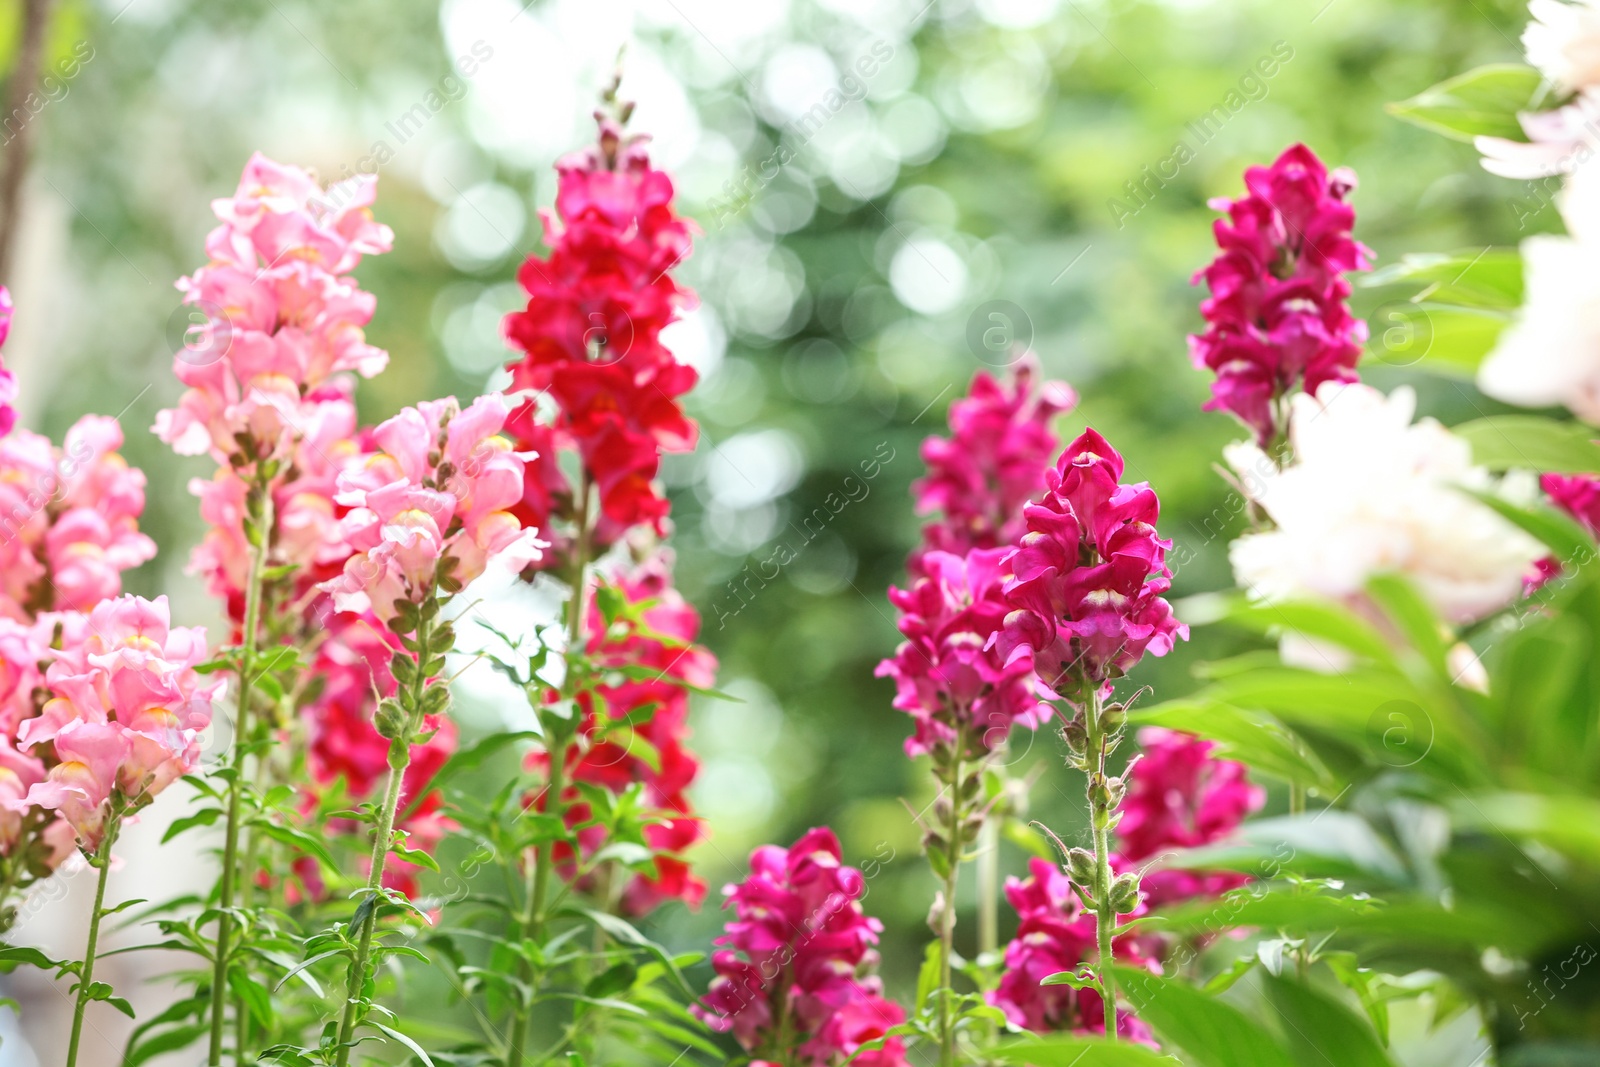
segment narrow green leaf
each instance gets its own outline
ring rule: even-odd
[[[1169,1042],[1183,1048],[1189,1062],[1200,1067],[1294,1067],[1293,1061],[1270,1033],[1234,1007],[1200,991],[1183,980],[1158,977],[1140,969],[1120,966],[1115,968],[1118,987],[1140,1019],[1152,1026],[1164,1043]]]
[[[1537,101],[1541,87],[1541,75],[1531,67],[1518,64],[1495,64],[1478,68],[1442,82],[1407,100],[1389,104],[1386,110],[1407,122],[1455,139],[1469,142],[1478,136],[1494,136],[1525,141],[1525,135],[1516,117],[1518,112],[1531,109]]]
[[[1475,461],[1494,470],[1525,469],[1541,472],[1582,473],[1600,472],[1600,446],[1595,445],[1597,430],[1581,424],[1528,415],[1497,415],[1470,421],[1454,427],[1454,433],[1468,441],[1472,448]]]
[[[1304,984],[1290,979],[1262,976],[1270,1001],[1284,1022],[1284,1036],[1299,1067],[1326,1067],[1329,1061],[1328,1050],[1337,1050],[1337,1067],[1394,1067],[1371,1028],[1347,1007]]]
[[[368,1019],[367,1023],[407,1048],[428,1067],[435,1067],[433,1062],[425,1051],[412,1039],[394,1029],[374,1020]]]

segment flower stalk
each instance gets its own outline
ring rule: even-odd
[[[573,556],[572,592],[568,605],[568,662],[564,686],[571,697],[575,675],[571,663],[573,654],[583,647],[588,557],[590,550],[589,509],[591,490],[591,477],[585,471],[578,500]],[[565,788],[566,754],[572,726],[558,716],[545,714],[541,708],[540,721],[549,754],[548,780],[545,792],[545,812],[564,824],[564,805],[562,797]],[[547,904],[550,871],[553,864],[553,844],[547,838],[537,845],[527,893],[526,910],[520,925],[520,939],[542,940],[548,919]],[[508,1051],[507,1067],[521,1067],[531,1019],[531,1003],[522,1003],[517,1010]],[[522,966],[524,980],[531,984],[536,977],[531,964],[524,958]],[[530,680],[530,693],[536,681]]]
[[[250,712],[255,678],[263,586],[263,569],[273,520],[271,494],[264,478],[259,474],[247,497],[248,516],[245,525],[250,552],[238,677],[239,684],[234,738],[227,789],[224,847],[218,905],[219,911],[211,993],[210,1039],[208,1065],[219,1067],[222,1062],[233,917],[240,877],[239,852],[241,829],[241,796],[252,725]],[[236,1050],[240,1063],[244,1058],[244,1048]]]
[[[1111,867],[1110,833],[1114,820],[1113,810],[1120,797],[1121,783],[1108,779],[1106,772],[1107,757],[1116,744],[1108,711],[1098,690],[1092,688],[1086,723],[1087,741],[1086,752],[1090,763],[1087,784],[1087,795],[1090,807],[1093,849],[1093,891],[1083,899],[1096,916],[1097,966],[1098,989],[1102,1000],[1107,1041],[1117,1041],[1117,1018],[1115,978],[1111,968],[1113,960],[1112,935],[1116,922],[1119,885],[1113,881]],[[1131,887],[1137,893],[1137,881]]]
[[[111,853],[120,829],[121,815],[119,798],[113,798],[113,810],[107,819],[104,836],[90,863],[98,872],[93,909],[91,913],[84,958],[81,967],[67,1054],[66,1067],[76,1067],[87,1005],[91,999],[90,994],[97,952],[100,923],[105,915],[104,902],[111,863]]]
[[[346,997],[339,1032],[338,1067],[348,1066],[361,1000],[370,977],[372,949],[386,863],[390,851],[405,773],[411,762],[411,746],[427,712],[442,710],[448,698],[432,696],[435,690],[447,693],[443,683],[429,688],[428,681],[437,674],[435,660],[451,647],[454,638],[449,625],[436,623],[443,602],[430,593],[415,614],[414,638],[408,643],[416,650],[414,663],[402,654],[395,657],[396,676],[401,685],[397,700],[385,700],[380,706],[377,717],[378,732],[390,740],[387,784],[374,835],[366,894],[358,910],[357,946],[347,973]]]

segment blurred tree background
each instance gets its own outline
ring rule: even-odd
[[[1064,439],[1092,422],[1162,494],[1181,597],[1229,585],[1225,546],[1242,524],[1212,463],[1238,431],[1224,415],[1201,413],[1208,380],[1190,368],[1184,336],[1200,322],[1189,276],[1213,255],[1208,198],[1239,194],[1242,170],[1299,140],[1359,174],[1357,233],[1386,265],[1405,253],[1503,245],[1556,222],[1524,189],[1481,172],[1472,149],[1392,120],[1383,107],[1478,63],[1517,59],[1525,9],[1517,0],[518,0],[206,0],[61,0],[52,33],[52,56],[87,40],[94,54],[41,108],[11,286],[19,311],[6,359],[20,374],[26,420],[56,436],[82,412],[123,413],[129,459],[152,473],[146,528],[163,547],[130,588],[172,595],[179,618],[218,626],[217,611],[183,567],[201,529],[186,482],[209,464],[175,459],[145,429],[179,391],[168,369],[186,323],[171,281],[201,264],[211,198],[230,192],[251,150],[314,167],[328,180],[375,168],[381,177],[376,215],[396,229],[395,253],[367,260],[358,275],[379,300],[369,338],[392,353],[391,371],[361,389],[364,416],[375,420],[422,396],[475,394],[497,379],[500,316],[521,302],[514,268],[541,244],[538,212],[554,197],[553,159],[591,138],[590,106],[623,49],[624,93],[704,233],[681,272],[703,302],[675,332],[678,352],[705,375],[689,406],[703,428],[698,451],[668,460],[680,586],[701,611],[732,702],[701,701],[694,725],[704,768],[695,792],[714,834],[697,858],[713,894],[699,914],[667,908],[655,931],[674,945],[702,947],[719,924],[716,893],[754,845],[832,823],[853,862],[880,861],[866,906],[886,922],[885,971],[893,988],[911,985],[932,889],[908,812],[932,799],[925,767],[902,756],[908,725],[872,668],[898,640],[885,597],[918,533],[907,486],[922,471],[917,449],[977,369],[1009,361],[1008,335],[1081,393],[1082,405],[1059,426]],[[1363,374],[1383,388],[1402,382],[1426,340],[1373,288],[1356,293],[1375,337]],[[1068,833],[1082,797],[1046,732],[1017,758],[1018,773],[1037,770],[1031,814]],[[1200,630],[1194,642],[1141,673],[1163,698],[1192,688],[1191,664],[1227,652],[1230,635]],[[1429,391],[1423,405],[1448,423],[1495,409],[1466,382]],[[468,731],[503,714],[498,690],[475,673],[462,695]],[[805,549],[773,579],[751,578],[782,544]],[[0,55],[14,61],[18,0],[0,22]],[[820,507],[832,517],[808,545],[801,521]],[[1020,872],[1024,855],[1007,843],[1002,869]]]

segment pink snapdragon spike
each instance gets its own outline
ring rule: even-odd
[[[375,196],[376,178],[365,174],[323,190],[307,171],[273,162],[258,153],[248,162],[235,195],[212,202],[221,224],[206,238],[209,263],[177,284],[195,313],[195,323],[174,363],[174,371],[187,388],[177,407],[159,413],[155,431],[180,454],[212,453],[222,464],[242,452],[247,462],[274,455],[297,435],[308,418],[308,397],[329,383],[348,391],[348,373],[371,377],[385,366],[388,354],[367,344],[363,332],[376,303],[349,275],[364,255],[389,251],[394,237],[388,227],[374,221],[369,208]]]
[[[1076,407],[1077,395],[1067,383],[1055,380],[1035,381],[1040,369],[1030,356],[1016,365],[1010,381],[998,380],[983,370],[974,375],[967,395],[951,403],[948,419],[952,433],[948,438],[929,436],[920,451],[929,472],[912,486],[918,514],[939,513],[940,518],[924,527],[924,545],[912,559],[911,570],[916,573],[925,552],[939,551],[963,555],[973,549],[993,549],[1011,545],[1022,535],[1021,507],[1045,489],[1045,477],[1060,442],[1050,428],[1051,419]]]
[[[295,568],[297,594],[306,595],[311,586],[336,576],[352,553],[339,521],[347,509],[335,502],[340,471],[362,462],[365,455],[354,404],[341,389],[326,387],[304,399],[300,432],[288,446],[282,472],[271,487],[276,530],[268,549],[271,566]],[[249,485],[232,466],[220,466],[210,479],[193,478],[188,486],[207,525],[207,533],[193,551],[188,571],[204,577],[209,592],[224,602],[234,623],[242,622],[250,551],[244,528]]]
[[[1212,756],[1216,743],[1176,731],[1150,727],[1141,730],[1137,738],[1144,757],[1133,767],[1116,832],[1119,852],[1126,867],[1145,865],[1171,851],[1209,845],[1230,837],[1250,814],[1262,808],[1266,791],[1250,781],[1244,764]],[[1144,873],[1139,886],[1152,907],[1188,898],[1217,896],[1251,881],[1247,875],[1157,868]]]
[[[153,558],[156,544],[138,529],[145,502],[145,475],[127,464],[118,451],[124,439],[116,419],[87,415],[70,428],[61,449],[40,435],[21,429],[0,440],[0,615],[26,622],[45,610],[89,610],[98,602],[121,594],[123,573]]]
[[[48,753],[51,765],[43,781],[33,783],[24,797],[6,801],[9,810],[22,813],[32,806],[56,812],[74,830],[81,848],[92,852],[100,843],[115,793],[137,808],[195,767],[201,751],[200,736],[210,723],[213,703],[224,682],[206,683],[194,669],[209,657],[203,629],[171,627],[165,596],[150,602],[132,595],[99,603],[87,616],[68,614],[46,618],[39,624],[60,632],[60,645],[45,672],[43,689],[48,695],[38,714],[19,723],[16,746],[25,753]]]
[[[890,589],[889,599],[900,612],[899,627],[905,639],[894,656],[879,663],[876,673],[896,680],[895,707],[913,716],[914,732],[904,745],[912,757],[930,752],[937,746],[960,747],[959,758],[982,755],[1001,747],[1016,724],[1037,729],[1052,713],[1027,655],[1005,656],[995,639],[1003,634],[1010,607],[1002,591],[1002,563],[1009,549],[972,549],[964,556],[934,550],[921,557],[920,572],[910,590]]]
[[[1371,251],[1351,237],[1355,214],[1346,199],[1357,183],[1353,172],[1343,168],[1330,172],[1308,147],[1296,143],[1268,167],[1254,166],[1245,171],[1246,196],[1232,200],[1219,198],[1210,205],[1228,215],[1213,224],[1220,256],[1194,276],[1194,282],[1206,281],[1212,295],[1200,304],[1208,328],[1189,339],[1194,366],[1217,373],[1207,410],[1228,410],[1250,428],[1264,449],[1285,430],[1281,400],[1300,388],[1313,394],[1324,381],[1352,382],[1367,334],[1365,324],[1351,315],[1346,302],[1352,289],[1344,274],[1370,268]]]
[[[805,833],[790,849],[767,845],[752,852],[750,877],[723,890],[736,914],[716,944],[731,946],[713,953],[714,978],[703,1001],[691,1010],[716,1032],[732,1032],[743,1048],[777,1062],[834,1067],[905,1019],[903,1008],[882,998],[879,980],[865,976],[876,963],[875,943],[883,926],[865,915],[858,900],[866,893],[861,871],[842,864],[839,843],[830,829],[818,828]],[[899,1067],[908,1063],[899,1038],[889,1038],[880,1051],[864,1054],[854,1062]],[[791,1047],[774,1047],[778,1014],[788,1018]]]
[[[544,545],[507,510],[521,501],[524,460],[499,433],[510,411],[502,395],[490,394],[479,398],[463,412],[452,397],[407,408],[372,432],[378,451],[339,473],[336,503],[352,509],[341,522],[340,534],[353,551],[339,576],[322,584],[340,611],[370,612],[385,624],[394,615],[396,601],[420,602],[433,593],[441,561],[449,560],[443,577],[462,586],[482,574],[491,558],[515,572],[539,558]]]
[[[1075,989],[1068,985],[1040,985],[1045,977],[1073,969],[1096,954],[1096,917],[1083,909],[1066,875],[1046,859],[1031,858],[1028,879],[1007,878],[1003,893],[1020,917],[1016,935],[1004,950],[1005,971],[997,988],[986,994],[987,1002],[1003,1011],[1012,1024],[1036,1032],[1067,1031],[1085,1034],[1105,1034],[1103,1002],[1094,988]],[[1117,1032],[1121,1038],[1155,1046],[1150,1028],[1127,1011],[1118,1011]],[[1113,954],[1124,964],[1146,967],[1159,974],[1158,966],[1140,953],[1133,937],[1123,937],[1113,942]]]
[[[0,438],[10,433],[16,422],[16,413],[13,406],[17,396],[17,383],[14,375],[0,363]],[[0,284],[0,346],[3,346],[9,335],[14,308],[8,289]]]
[[[1067,448],[1048,477],[1048,489],[1041,500],[1023,509],[1027,534],[1003,562],[1008,600],[1014,608],[993,640],[1009,662],[1030,657],[1041,679],[1065,700],[1083,699],[1088,687],[1100,688],[1125,673],[1146,654],[1162,656],[1189,633],[1162,596],[1170,587],[1171,573],[1164,560],[1172,542],[1159,538],[1154,525],[1159,515],[1159,499],[1147,483],[1121,484],[1123,458],[1094,429],[1088,429]]]

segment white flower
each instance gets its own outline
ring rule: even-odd
[[[1486,469],[1473,465],[1468,444],[1431,418],[1412,423],[1416,397],[1408,387],[1387,396],[1367,385],[1327,383],[1312,397],[1303,393],[1292,400],[1290,432],[1296,460],[1280,472],[1256,446],[1241,441],[1225,453],[1249,495],[1273,521],[1277,528],[1242,536],[1229,553],[1238,581],[1253,596],[1268,602],[1309,595],[1336,599],[1361,609],[1368,580],[1382,573],[1407,577],[1445,620],[1456,625],[1482,618],[1518,599],[1533,562],[1547,553],[1539,543],[1457,487],[1488,489],[1493,484]]]
[[[1521,36],[1527,59],[1561,95],[1574,97],[1561,107],[1541,112],[1524,112],[1517,115],[1527,141],[1481,135],[1474,142],[1483,155],[1482,165],[1492,173],[1508,178],[1533,180],[1573,172],[1595,155],[1600,143],[1600,27],[1600,0],[1579,0],[1573,4],[1556,0],[1530,0],[1529,9],[1532,19]]]
[[[1521,247],[1524,269],[1524,300],[1516,321],[1504,331],[1478,370],[1478,387],[1487,395],[1511,404],[1529,407],[1563,405],[1583,420],[1600,425],[1600,166],[1586,166],[1571,176],[1559,202],[1570,236],[1539,235],[1523,240]]]
[[[1600,84],[1600,0],[1579,0],[1574,4],[1558,0],[1530,0],[1529,11],[1533,19],[1526,28],[1522,37],[1527,60],[1562,92],[1575,92]]]
[[[1520,180],[1538,180],[1579,171],[1600,152],[1600,87],[1593,87],[1580,93],[1565,105],[1547,111],[1518,113],[1517,118],[1526,136],[1526,141],[1483,135],[1474,138],[1474,144],[1483,155],[1481,163],[1486,170],[1498,176]]]

